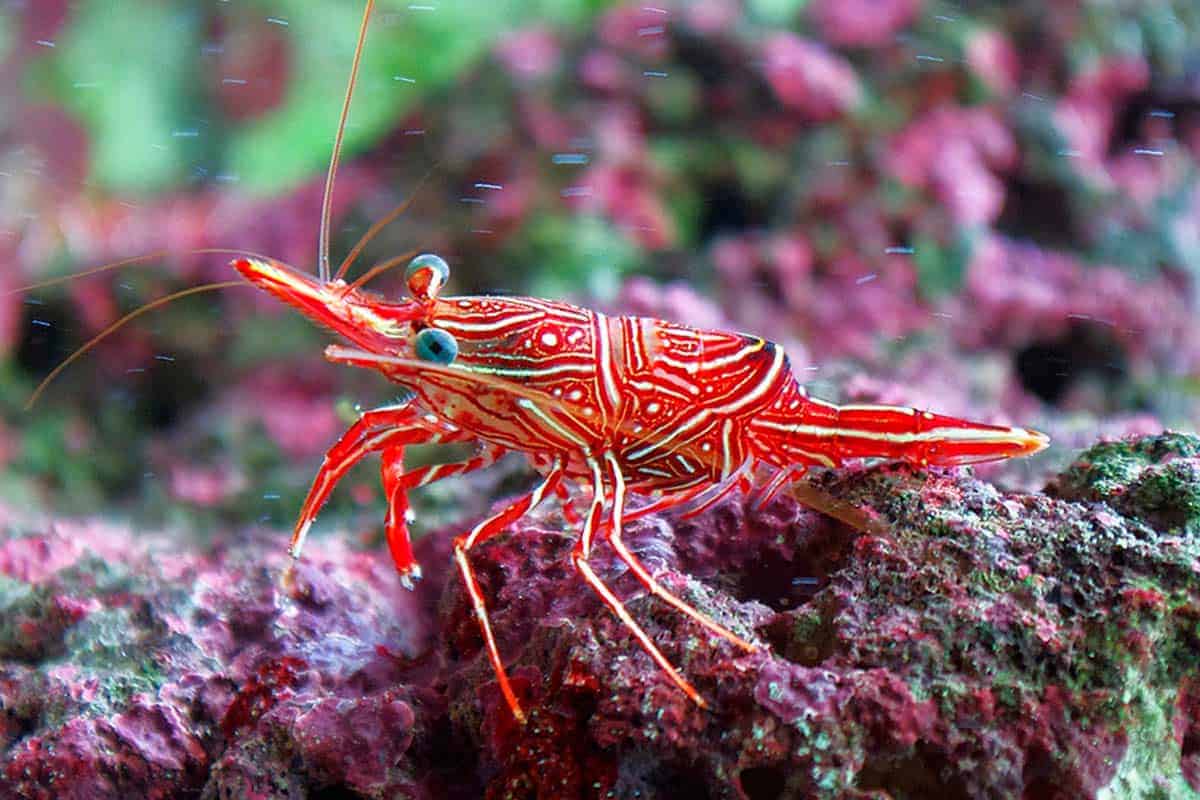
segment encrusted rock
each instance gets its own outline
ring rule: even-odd
[[[963,470],[924,472],[893,466],[853,468],[816,477],[810,487],[858,507],[872,523],[869,533],[835,522],[785,497],[758,511],[735,499],[691,521],[654,516],[629,524],[626,541],[668,588],[763,648],[743,654],[649,596],[600,541],[593,566],[713,707],[702,711],[672,685],[568,565],[576,531],[551,507],[471,552],[502,651],[530,716],[527,727],[516,726],[501,698],[470,606],[448,558],[452,528],[420,540],[426,578],[415,592],[403,591],[382,554],[354,551],[338,537],[318,537],[286,591],[281,536],[222,536],[209,545],[97,523],[35,523],[8,512],[0,553],[0,796],[17,798],[226,797],[301,798],[326,790],[361,797],[919,798],[1187,797],[1200,795],[1200,542],[1196,535],[1196,436],[1164,435],[1094,446],[1052,482],[1047,494],[1007,495]]]

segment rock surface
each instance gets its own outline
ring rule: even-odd
[[[499,696],[465,593],[449,568],[450,528],[419,542],[427,577],[415,593],[402,590],[382,553],[356,551],[338,536],[317,537],[290,590],[282,589],[282,533],[226,532],[203,544],[97,522],[33,521],[7,509],[0,554],[0,798],[394,798],[925,798],[1200,798],[1200,439],[1176,433],[1094,446],[1039,494],[1006,495],[964,470],[921,473],[895,466],[861,467],[817,477],[816,488],[867,511],[874,531],[860,533],[783,498],[757,513],[736,500],[692,521],[653,517],[631,524],[626,539],[666,586],[765,648],[753,655],[738,653],[643,593],[601,543],[595,568],[713,706],[703,712],[672,687],[567,565],[574,534],[555,510],[545,511],[477,550],[474,557],[502,650],[531,715],[526,729],[513,724]]]

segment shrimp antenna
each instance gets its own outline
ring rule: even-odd
[[[203,285],[182,290],[150,302],[125,315],[107,327],[73,352],[57,365],[37,386],[24,406],[25,411],[30,411],[51,382],[72,363],[128,322],[149,311],[186,296],[245,284],[240,281],[229,281]],[[126,266],[154,261],[172,255],[168,250],[143,256],[128,258],[71,274],[41,281],[6,292],[3,296],[49,287]],[[219,254],[246,256],[271,261],[269,257],[245,250],[224,248],[203,248],[188,251],[182,255]]]
[[[356,83],[370,17],[374,6],[374,0],[367,0],[365,6],[346,91],[336,133],[324,189],[319,236],[318,268],[321,282],[328,283],[331,278],[329,252],[334,180],[339,162],[349,108]]]
[[[414,249],[400,255],[385,260],[373,266],[363,274],[346,287],[345,292],[349,292],[360,288],[365,284],[379,275],[396,266],[407,261],[417,255],[421,251]]]
[[[124,259],[70,274],[47,279],[10,290],[0,296],[6,296],[49,287],[85,277],[131,265],[148,263],[174,256],[202,255],[207,254],[219,254],[249,257],[267,261],[272,259],[249,250],[226,248],[201,248],[178,253],[171,251],[163,251]]]
[[[440,166],[436,162],[422,177],[410,195],[386,214],[374,223],[370,227],[352,248],[341,264],[334,278],[339,279],[343,277],[366,246],[381,230],[400,216],[408,209],[424,185]]]
[[[125,315],[94,336],[61,362],[38,384],[24,407],[25,411],[30,411],[47,387],[63,370],[114,332],[130,321],[147,312],[184,297],[196,294],[249,284],[242,281],[226,281],[198,286],[176,292],[148,303]]]

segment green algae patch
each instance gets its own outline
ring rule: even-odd
[[[1177,692],[1149,684],[1144,677],[1133,670],[1126,680],[1131,689],[1125,700],[1137,722],[1128,729],[1128,747],[1111,782],[1096,795],[1097,800],[1123,800],[1127,798],[1141,798],[1145,800],[1200,800],[1200,791],[1189,785],[1183,776],[1180,743],[1174,733],[1173,719]]]
[[[1081,454],[1070,467],[1047,486],[1047,494],[1064,499],[1086,502],[1104,502],[1123,514],[1143,522],[1160,531],[1192,536],[1200,535],[1200,437],[1188,433],[1168,432],[1157,436],[1103,443],[1093,446]]]
[[[1169,433],[1158,436],[1096,445],[1052,481],[1045,495],[1005,495],[961,470],[929,470],[882,466],[818,478],[824,491],[879,515],[888,532],[859,535],[850,558],[807,606],[788,613],[791,625],[773,622],[780,653],[813,670],[870,669],[905,684],[903,692],[874,690],[867,716],[840,713],[852,741],[867,740],[868,761],[845,789],[911,799],[934,785],[962,796],[990,796],[1007,785],[1014,797],[1031,790],[1022,777],[1035,773],[1074,796],[1116,798],[1196,797],[1195,694],[1188,683],[1200,668],[1200,541],[1196,536],[1199,438]],[[862,702],[861,692],[849,691],[842,707]],[[926,698],[932,699],[935,719],[924,720]],[[816,661],[810,642],[817,636],[823,644]],[[966,771],[963,758],[979,766]]]

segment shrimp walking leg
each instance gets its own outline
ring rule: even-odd
[[[366,411],[328,451],[309,491],[295,526],[289,549],[294,560],[299,558],[308,532],[319,511],[340,479],[356,464],[371,453],[415,443],[464,441],[472,438],[453,425],[439,420],[428,420],[412,401],[398,405]]]
[[[559,500],[562,513],[567,523],[573,526],[579,526],[582,522],[582,518],[576,509],[569,491],[564,484],[560,484],[556,489],[556,494]]]
[[[768,483],[761,489],[753,504],[754,511],[760,510],[766,507],[786,484],[797,482],[806,473],[806,467],[798,465],[778,470]]]
[[[540,503],[548,493],[555,491],[563,476],[562,462],[556,462],[541,483],[532,491],[513,502],[498,513],[480,523],[468,533],[455,538],[454,555],[482,632],[486,649],[502,693],[515,719],[523,724],[526,718],[509,680],[494,637],[481,591],[468,558],[468,553],[471,548],[495,536]]]
[[[632,617],[621,601],[599,577],[587,562],[596,533],[607,534],[610,540],[615,536],[619,542],[625,496],[625,484],[618,464],[610,452],[605,457],[608,475],[604,475],[600,465],[593,457],[588,459],[593,472],[593,500],[585,521],[583,532],[572,553],[572,560],[578,572],[632,634],[642,648],[679,689],[701,708],[707,708],[707,703],[695,688],[663,654],[644,630]],[[601,521],[608,485],[612,488],[611,512],[605,522]]]
[[[405,444],[389,446],[383,453],[381,474],[387,505],[385,524],[386,538],[389,550],[404,586],[411,589],[413,582],[421,578],[421,570],[414,558],[408,527],[408,490],[427,485],[441,479],[464,474],[489,466],[506,452],[503,448],[493,445],[487,447],[477,455],[461,461],[430,465],[406,471],[403,464]]]
[[[688,520],[697,517],[724,499],[737,488],[747,492],[751,485],[749,473],[753,463],[748,460],[744,464],[720,482],[696,498],[699,502],[680,516],[682,520]]]
[[[621,526],[614,523],[609,532],[609,541],[620,560],[625,563],[648,591],[668,604],[706,628],[747,652],[755,652],[758,648],[723,626],[666,589],[648,572],[644,566],[624,544]],[[619,466],[610,454],[605,457],[611,470],[619,472]],[[687,498],[681,498],[681,503]]]
[[[644,506],[627,512],[625,519],[630,521],[683,505],[698,501],[697,505],[688,509],[681,518],[685,520],[694,518],[725,498],[736,489],[746,490],[750,483],[750,472],[751,463],[747,462],[718,484],[713,485],[705,482],[688,489],[661,497]]]
[[[705,482],[685,490],[665,495],[656,499],[644,506],[626,511],[625,516],[625,521],[633,521],[690,502],[706,492],[711,486]]]

